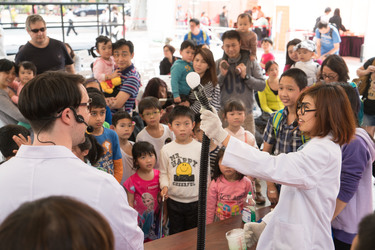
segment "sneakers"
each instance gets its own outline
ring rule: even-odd
[[[262,192],[255,192],[255,201],[257,205],[261,205],[265,204],[265,197],[260,193]]]

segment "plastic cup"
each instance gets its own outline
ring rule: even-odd
[[[226,233],[226,237],[228,241],[229,249],[232,250],[245,250],[247,249],[245,239],[244,229],[240,228],[236,228],[238,229],[233,229],[229,231]]]

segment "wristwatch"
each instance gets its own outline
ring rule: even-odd
[[[249,80],[250,78],[249,74],[248,76],[247,74],[244,79],[245,80]]]

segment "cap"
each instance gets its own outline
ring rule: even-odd
[[[305,40],[301,42],[294,47],[294,51],[299,50],[297,49],[303,48],[308,50],[312,52],[315,52],[316,48],[316,46],[314,42],[310,40]]]

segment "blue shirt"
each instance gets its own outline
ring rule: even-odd
[[[205,44],[210,45],[210,39],[207,33],[201,30],[200,31],[198,35],[195,35],[191,32],[189,32],[185,35],[184,40],[188,40],[189,39],[195,42],[197,46],[198,45],[202,45]]]
[[[321,39],[321,55],[322,55],[328,52],[334,48],[334,44],[337,43],[341,43],[341,39],[339,33],[337,29],[331,25],[329,25],[330,30],[327,33],[323,34],[320,33],[318,28],[315,30],[316,38]],[[339,54],[339,50],[338,50],[333,54]]]

